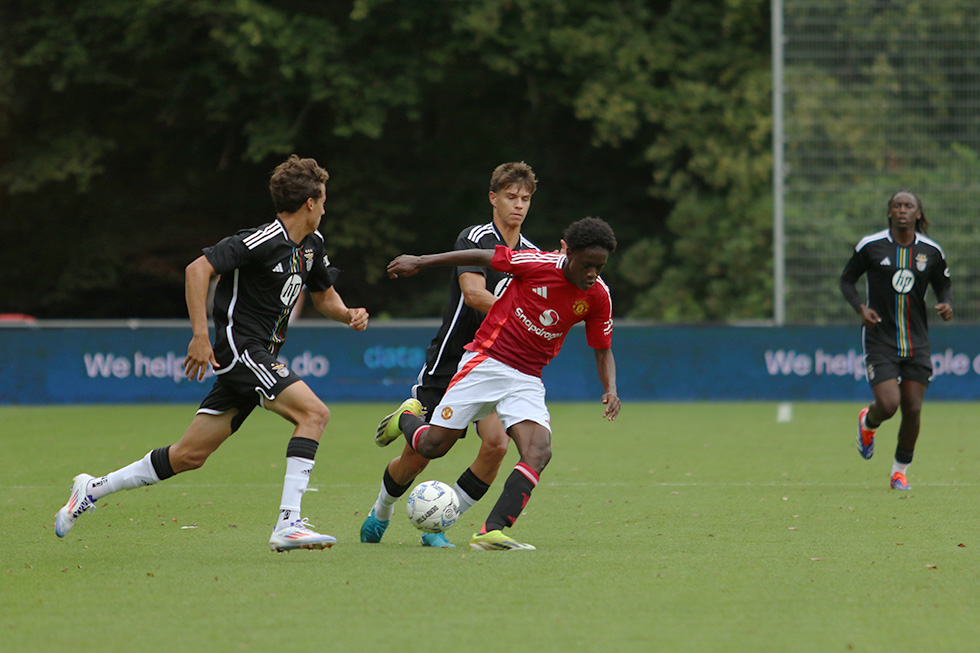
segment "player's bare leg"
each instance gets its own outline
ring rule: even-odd
[[[166,479],[178,473],[201,467],[208,457],[232,433],[231,422],[238,410],[233,410],[219,416],[204,414],[196,415],[181,439],[177,444],[153,450],[137,461],[101,477],[80,474],[74,478],[68,502],[56,513],[55,530],[58,537],[65,537],[82,513],[94,511],[98,500],[114,492],[151,485]]]
[[[913,458],[915,447],[920,430],[921,413],[926,386],[916,382],[904,380],[900,385],[901,397],[901,421],[898,433],[898,440],[891,472],[890,484],[893,489],[906,491],[911,489],[907,479],[907,470]]]
[[[893,417],[899,409],[901,401],[901,393],[897,379],[890,379],[872,386],[874,400],[868,407],[869,411],[866,419],[867,427],[875,429],[882,423]]]
[[[296,426],[287,446],[286,455],[286,470],[278,520],[270,539],[270,549],[279,552],[300,549],[315,549],[330,548],[337,540],[332,536],[315,532],[307,520],[301,517],[301,500],[308,487],[319,442],[330,417],[330,411],[305,383],[301,381],[287,386],[274,400],[265,402],[265,407],[284,417]]]
[[[481,445],[477,457],[469,469],[482,481],[489,486],[495,480],[501,464],[507,452],[510,440],[503,425],[495,413],[491,413],[477,423],[477,430],[481,440]]]
[[[232,410],[220,415],[215,415],[200,413],[196,415],[179,441],[170,447],[169,456],[169,461],[174,474],[199,468],[203,466],[206,461],[232,434],[231,420],[238,414],[238,410]]]
[[[362,524],[360,535],[361,541],[367,543],[379,543],[389,523],[398,499],[406,493],[417,476],[427,466],[429,461],[405,444],[401,454],[390,461],[386,468],[379,494],[368,516]]]
[[[869,459],[874,455],[876,430],[884,421],[891,418],[898,409],[900,400],[900,392],[897,379],[889,379],[879,383],[872,387],[873,394],[875,399],[871,404],[859,412],[856,442],[857,449],[863,458]]]
[[[524,421],[511,426],[510,433],[522,457],[507,479],[502,492],[481,530],[471,538],[471,548],[489,550],[534,550],[533,546],[519,542],[503,534],[502,529],[513,525],[530,499],[533,490],[540,480],[540,475],[550,460],[551,456],[551,434],[549,429],[543,425],[530,421]]]

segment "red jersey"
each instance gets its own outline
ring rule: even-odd
[[[565,278],[562,268],[566,259],[564,255],[533,250],[515,251],[499,245],[495,248],[491,266],[496,270],[511,274],[513,278],[503,295],[494,303],[467,350],[481,352],[526,374],[540,377],[543,369],[558,353],[569,330],[576,323],[584,320],[588,345],[596,349],[610,349],[613,324],[610,291],[600,277],[589,290],[582,290]]]

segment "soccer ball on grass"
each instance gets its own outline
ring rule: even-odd
[[[409,494],[406,505],[409,521],[419,530],[430,533],[438,533],[446,531],[454,524],[459,515],[459,502],[457,496],[452,487],[437,480],[430,480],[418,484]]]

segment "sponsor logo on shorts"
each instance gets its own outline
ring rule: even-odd
[[[875,372],[873,364],[868,363],[867,366],[867,375],[868,381],[872,381],[875,377]]]
[[[548,340],[552,340],[563,336],[565,332],[552,333],[539,326],[525,314],[521,308],[515,308],[515,314],[518,319],[525,327],[529,331]],[[554,318],[557,322],[558,314],[551,311],[554,315]],[[544,313],[540,318],[543,324]]]
[[[277,361],[269,367],[281,377],[285,378],[289,376],[289,371],[285,364]]]
[[[453,411],[451,407],[447,406],[441,410],[441,415],[443,419],[447,420],[451,419],[453,415]]]

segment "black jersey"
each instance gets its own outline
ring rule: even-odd
[[[885,347],[895,351],[899,357],[910,357],[916,352],[927,352],[929,347],[927,312],[925,298],[927,286],[931,284],[939,303],[951,303],[951,279],[944,252],[938,243],[919,233],[910,246],[901,246],[892,239],[888,229],[867,236],[858,243],[840,278],[840,287],[847,301],[856,309],[862,302],[855,285],[862,274],[866,276],[867,306],[877,312],[882,321],[874,329],[864,329],[865,352],[870,345]]]
[[[315,231],[298,244],[291,241],[282,222],[278,219],[259,227],[241,231],[202,251],[220,277],[215,291],[213,316],[216,332],[214,352],[222,372],[238,362],[239,354],[249,344],[256,342],[276,356],[284,341],[289,315],[305,283],[314,292],[330,289],[337,271],[329,266],[322,235]]]
[[[458,266],[453,269],[449,292],[441,326],[426,352],[426,362],[418,381],[425,386],[437,385],[445,388],[455,373],[459,362],[464,352],[464,346],[472,341],[477,330],[486,315],[465,304],[458,278],[462,273],[471,272],[483,275],[486,280],[486,289],[500,298],[511,278],[509,274],[478,266]],[[494,250],[497,245],[507,246],[494,223],[470,226],[461,231],[453,250],[480,249]],[[538,248],[521,234],[514,250],[535,249]]]

